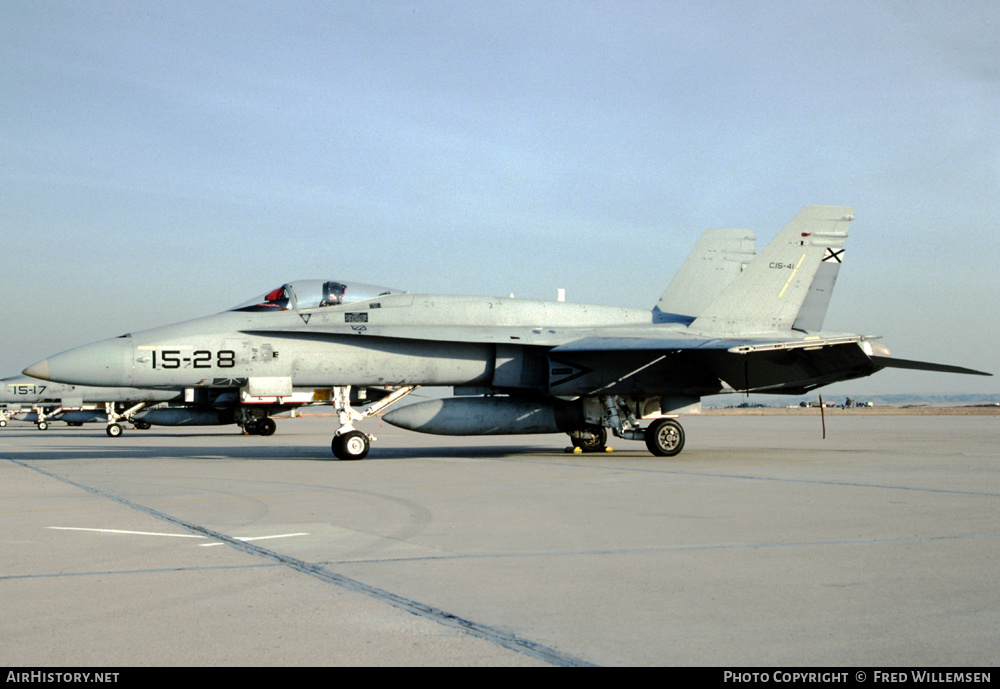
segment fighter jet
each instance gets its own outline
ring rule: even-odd
[[[64,421],[71,425],[102,421],[107,421],[108,436],[116,437],[122,434],[122,427],[117,421],[132,419],[134,413],[148,404],[176,401],[178,393],[171,391],[143,390],[132,388],[99,388],[61,384],[43,381],[25,376],[15,376],[0,379],[0,402],[6,406],[7,411],[0,420],[0,425],[12,416],[21,420],[33,422],[39,430],[47,430],[52,420]]]
[[[404,406],[383,416],[388,423],[417,431],[453,435],[567,433],[581,451],[604,450],[609,432],[620,438],[642,440],[655,456],[676,456],[686,440],[677,415],[699,412],[702,396],[739,392],[802,394],[830,383],[867,376],[887,367],[991,375],[960,367],[890,358],[887,348],[872,337],[821,329],[843,256],[853,208],[808,205],[754,258],[752,235],[725,230],[707,235],[652,310],[504,298],[421,294],[336,280],[305,280],[288,283],[223,313],[91,344],[53,356],[24,370],[28,376],[76,384],[187,388],[206,391],[247,390],[276,395],[298,386],[329,386],[340,424],[331,445],[339,459],[361,459],[368,454],[373,437],[354,428],[355,421],[379,413],[420,385],[455,387],[456,397]],[[352,407],[351,386],[392,386],[396,391],[361,411]]]
[[[144,389],[130,387],[100,387],[54,383],[24,376],[0,379],[0,401],[8,408],[0,413],[0,428],[12,417],[35,423],[39,430],[46,430],[52,420],[63,421],[71,425],[96,422],[105,424],[108,437],[120,437],[123,432],[122,422],[132,422],[136,428],[148,428],[153,425],[173,426],[238,424],[249,434],[272,435],[277,427],[271,416],[304,405],[329,403],[329,390],[294,390],[292,395],[280,398],[253,397],[227,390]]]

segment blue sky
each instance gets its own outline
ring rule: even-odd
[[[899,357],[958,364],[1000,373],[997,263],[1000,247],[1000,5],[994,2],[585,2],[258,2],[5,0],[0,6],[0,209],[3,243],[0,253],[0,375],[12,375],[45,356],[92,341],[222,310],[292,279],[327,277],[370,282],[416,291],[552,298],[563,287],[571,301],[650,308],[706,227],[753,228],[761,248],[806,204],[854,205],[856,219],[826,327],[880,336]],[[867,380],[830,387],[831,393],[999,392],[998,380],[886,370]]]

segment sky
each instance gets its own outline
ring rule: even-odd
[[[553,299],[562,287],[569,301],[651,309],[702,232],[711,226],[753,229],[760,249],[807,204],[854,206],[856,218],[825,327],[880,337],[897,357],[963,365],[1000,374],[997,269],[1000,252],[1000,4],[989,0],[946,3],[919,0],[562,2],[306,2],[5,0],[0,6],[0,353],[0,376],[14,375],[42,358],[86,343],[224,310],[291,280],[321,278],[368,282],[420,293],[481,294]],[[883,371],[868,379],[830,386],[831,394],[1000,393],[999,379],[910,371]]]

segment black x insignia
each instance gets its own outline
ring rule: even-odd
[[[823,259],[823,262],[834,261],[838,263],[842,263],[842,256],[844,252],[844,248],[836,251],[830,248],[826,248],[826,254]]]

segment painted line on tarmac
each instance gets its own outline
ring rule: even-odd
[[[49,526],[45,528],[53,530],[76,531],[106,533],[130,535],[138,535],[168,537],[181,538],[191,538],[202,539],[206,536],[191,534],[176,534],[153,532],[147,532],[124,530],[93,528]]]
[[[246,542],[264,540],[269,540],[310,535],[305,532],[299,532],[301,533],[281,534],[268,536],[250,537],[234,537],[239,541]],[[221,545],[225,543],[217,542],[200,544],[199,547],[209,547]]]
[[[74,527],[50,526],[45,528],[55,530],[89,532],[129,535],[182,538],[206,539],[208,536],[193,534],[178,534],[98,528]],[[299,533],[279,534],[266,536],[246,537],[233,537],[244,542],[285,538],[310,535],[304,531]],[[215,542],[199,544],[199,547],[210,547],[225,544],[216,540]]]
[[[289,568],[357,593],[365,595],[420,617],[428,619],[515,652],[535,658],[556,666],[567,667],[590,667],[592,663],[573,657],[542,645],[470,620],[466,620],[441,609],[409,599],[330,571],[320,565],[308,563],[226,535],[145,506],[101,489],[83,484],[19,460],[1,456],[2,459],[79,489],[181,527],[197,534],[220,541],[242,552],[279,563]]]

